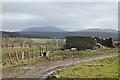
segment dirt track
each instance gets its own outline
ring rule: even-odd
[[[91,56],[82,58],[68,59],[56,61],[44,61],[44,63],[42,62],[38,62],[40,63],[25,66],[13,68],[3,72],[3,73],[2,77],[5,78],[44,78],[55,71],[65,66],[77,64],[82,62],[86,62],[94,60],[97,60],[110,57],[116,56],[119,54],[115,53],[110,53],[112,54],[106,54]]]

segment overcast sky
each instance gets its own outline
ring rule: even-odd
[[[2,14],[0,14],[0,18],[2,15],[2,29],[5,30],[14,31],[18,31],[27,28],[31,27],[48,26],[55,26],[61,28],[65,30],[72,31],[84,29],[91,28],[93,28],[116,29],[117,31],[118,27],[118,3],[116,2],[3,2],[2,5]]]

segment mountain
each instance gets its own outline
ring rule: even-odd
[[[107,29],[95,28],[90,28],[88,29],[80,30],[78,31],[87,32],[105,32],[114,33],[118,33],[118,30],[111,29]]]
[[[116,33],[104,32],[8,32],[2,31],[2,37],[11,37],[11,38],[15,37],[19,37],[24,38],[22,37],[27,38],[65,38],[67,36],[86,36],[86,37],[90,36],[101,37],[102,38],[111,37],[114,39],[112,40],[118,41],[119,38],[120,40],[120,37],[117,35],[120,35],[120,34]]]
[[[68,32],[60,28],[53,26],[42,26],[40,27],[35,27],[27,28],[21,31],[22,32]],[[109,29],[95,28],[88,28],[90,29],[86,29],[77,31],[74,32],[105,32],[114,33],[118,33],[118,31],[113,29]]]
[[[39,27],[35,27],[27,28],[21,31],[24,32],[66,32],[66,31],[57,27],[53,26],[43,26]]]
[[[2,37],[17,37],[32,38],[65,38],[67,36],[92,36],[104,38],[108,37],[112,37],[114,39],[112,40],[118,41],[119,38],[120,40],[120,37],[117,35],[120,35],[120,31],[118,32],[117,30],[109,29],[105,29],[95,28],[82,30],[73,32],[70,32],[63,30],[62,29],[51,26],[52,27],[48,26],[49,27],[43,26],[45,27],[35,27],[24,29],[23,31],[19,32],[8,32],[4,31],[0,32],[2,35]]]

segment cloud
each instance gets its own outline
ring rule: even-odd
[[[101,2],[100,3],[94,2],[49,2],[29,2],[21,2],[19,3],[15,2],[7,2],[3,3],[3,29],[6,30],[19,30],[30,27],[46,26],[56,26],[60,28],[62,28],[66,30],[77,30],[93,27],[98,28],[96,27],[105,28],[116,29],[118,28],[117,23],[117,18],[118,8],[117,10],[118,5],[117,3]]]
[[[2,0],[2,2],[118,2],[120,0]]]
[[[27,21],[32,20],[37,18],[39,17],[34,15],[23,13],[6,13],[2,14],[2,19],[8,21]],[[41,19],[42,19],[42,18],[41,17]]]
[[[104,17],[101,17],[93,20],[92,22],[94,23],[93,26],[100,27],[102,28],[102,25],[106,26],[105,25],[107,24],[104,24],[109,22],[113,23],[112,18],[108,16]],[[108,27],[108,24],[107,25]]]

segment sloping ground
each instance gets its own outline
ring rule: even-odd
[[[76,78],[80,78],[78,79],[85,78],[113,78],[111,79],[115,78],[119,78],[118,73],[118,63],[119,65],[118,60],[118,55],[117,57],[107,58],[99,60],[89,61],[91,62],[86,62],[70,66],[68,66],[60,70],[55,72],[47,77],[49,78],[47,79],[51,80],[55,79],[56,80],[60,78],[62,79],[60,80],[67,80],[72,78],[74,80]]]
[[[65,66],[76,64],[78,64],[82,62],[86,62],[94,60],[97,60],[110,57],[116,56],[118,55],[116,51],[115,53],[105,54],[97,55],[86,57],[81,58],[67,59],[55,61],[44,61],[44,62],[42,61],[36,64],[29,65],[20,67],[13,68],[9,70],[3,72],[3,73],[2,77],[5,78],[45,78],[50,74],[51,74],[55,71]]]

